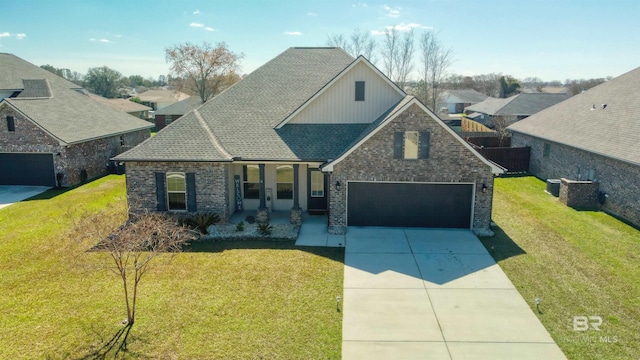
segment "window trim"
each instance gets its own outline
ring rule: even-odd
[[[360,102],[360,101],[364,102],[365,100],[365,81],[355,81],[355,101]]]
[[[545,142],[543,146],[543,158],[549,158],[550,156],[551,148],[551,144],[546,142]]]
[[[183,172],[167,172],[165,176],[166,182],[166,187],[167,201],[166,205],[168,211],[185,212],[188,210],[187,195],[187,183],[186,174]],[[171,202],[170,195],[173,194],[184,194],[184,208],[179,208],[175,209],[171,207]],[[178,190],[178,191],[170,189],[169,180],[172,177],[181,177],[184,185],[184,190]]]
[[[257,200],[260,198],[259,193],[260,182],[259,175],[259,165],[243,165],[243,171],[242,182],[243,184],[242,189],[242,193],[243,199],[252,200]],[[247,197],[247,185],[249,185],[250,184],[256,184],[258,188],[258,192],[256,197]],[[248,181],[248,171],[249,167],[254,168],[258,171],[258,181],[256,182],[252,181]]]
[[[403,159],[408,160],[416,160],[420,158],[420,132],[418,131],[406,131],[404,132],[403,143]],[[409,134],[410,135],[415,135],[415,157],[408,157],[408,155],[413,155],[413,153],[411,154],[407,154],[408,147],[407,145],[410,138]]]
[[[276,166],[276,199],[281,200],[293,200],[294,177],[293,172],[293,165],[280,165]],[[285,181],[280,181],[280,179],[278,179],[278,170],[281,169],[285,169],[288,168],[291,172],[291,181],[283,182]],[[290,184],[290,197],[280,197],[280,192],[279,186],[282,184]]]
[[[311,171],[310,174],[311,179],[310,180],[310,196],[313,198],[324,198],[325,196],[325,187],[326,187],[324,174],[320,171]],[[318,193],[314,194],[314,184],[321,184],[321,196],[319,190]],[[320,182],[316,181],[315,183],[314,181],[314,174],[318,174],[319,176]]]
[[[6,116],[6,120],[8,132],[15,132],[15,118],[12,116],[8,116],[10,115]]]

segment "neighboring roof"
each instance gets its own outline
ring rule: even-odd
[[[173,103],[184,100],[189,97],[189,95],[175,90],[148,90],[141,93],[134,95],[143,101],[159,103]]]
[[[640,105],[640,67],[572,97],[567,100],[520,121],[508,127],[510,131],[526,134],[630,163],[640,166],[640,116],[638,112]]]
[[[336,159],[329,162],[322,167],[323,171],[328,172],[332,171],[334,166],[344,159],[356,149],[392,121],[399,115],[413,105],[417,105],[431,117],[435,121],[447,131],[455,139],[483,162],[490,167],[493,174],[500,174],[504,173],[504,169],[493,162],[488,160],[481,155],[467,142],[463,139],[452,129],[448,126],[436,115],[425,106],[417,98],[408,95],[401,101],[384,114],[374,122],[363,132],[359,138],[342,152]]]
[[[344,149],[340,148],[323,150],[323,154],[310,154],[308,150],[302,150],[298,142],[287,143],[291,138],[291,133],[299,132],[303,125],[287,130],[274,128],[350,65],[355,59],[340,48],[290,48],[285,51],[200,107],[184,115],[180,121],[174,122],[140,145],[118,156],[118,160],[133,161],[137,160],[158,161],[230,161],[232,157],[246,160],[319,160],[316,155],[329,155],[333,151],[336,156]],[[330,126],[307,127],[322,134],[330,130]],[[359,136],[352,127],[341,136]],[[350,143],[352,139],[341,139],[337,143]],[[219,146],[211,146],[214,141]],[[305,157],[314,155],[312,159]]]
[[[153,127],[153,124],[116,110],[92,100],[79,91],[75,90],[77,86],[49,72],[10,54],[0,54],[0,88],[7,89],[12,89],[19,93],[14,97],[9,97],[0,101],[0,105],[6,104],[24,115],[46,132],[63,144],[72,144]],[[16,78],[20,81],[18,89],[17,84]],[[5,71],[5,64],[10,71]]]
[[[26,61],[12,54],[6,53],[0,53],[0,77],[0,90],[20,90],[24,88],[23,79],[45,79],[54,84],[71,89],[80,89],[81,87],[48,71]],[[24,74],[30,75],[26,78]]]
[[[457,103],[469,103],[473,104],[481,102],[488,98],[488,96],[475,90],[471,89],[466,89],[464,90],[447,90],[444,94],[445,102],[448,103],[454,102],[453,99]]]
[[[199,96],[192,96],[190,97],[160,109],[155,112],[156,115],[183,115],[196,108],[203,104]]]
[[[529,116],[567,99],[569,95],[565,94],[531,93],[522,93],[505,99],[499,98],[494,98],[490,97],[479,103],[466,107],[464,111],[469,111],[482,113],[490,115],[514,115]]]
[[[87,95],[92,99],[101,103],[109,106],[117,110],[127,113],[146,111],[152,110],[150,107],[125,99],[120,98],[112,99],[105,98],[101,96],[93,94],[87,92],[85,95]]]

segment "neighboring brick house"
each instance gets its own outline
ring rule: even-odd
[[[110,158],[138,144],[148,137],[152,124],[97,102],[84,95],[80,87],[11,54],[0,53],[0,149],[0,185],[21,185],[68,186],[105,174]]]
[[[362,56],[355,59],[339,48],[290,48],[222,93],[167,127],[152,138],[114,159],[127,162],[127,186],[129,205],[132,213],[146,210],[177,212],[216,211],[226,220],[236,211],[244,211],[262,221],[268,221],[270,211],[291,211],[292,222],[299,222],[301,212],[328,212],[330,232],[342,233],[350,226],[365,225],[452,228],[465,228],[483,232],[490,229],[493,175],[502,171],[482,157],[413,96],[409,96]]]
[[[192,96],[188,98],[167,106],[155,112],[155,121],[156,131],[159,131],[171,123],[190,111],[198,107],[203,104],[201,100],[198,96]]]
[[[640,115],[640,67],[586,91],[515,124],[508,128],[512,133],[512,146],[516,147],[531,146],[530,172],[541,179],[593,180],[599,184],[600,199],[603,209],[640,225]]]

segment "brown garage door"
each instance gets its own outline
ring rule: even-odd
[[[378,226],[401,227],[454,228],[470,228],[473,199],[473,184],[447,183],[429,184],[411,183],[348,182],[348,188],[347,221],[349,226]]]
[[[20,185],[43,186],[55,186],[55,178],[53,160],[53,154],[0,153],[0,185]]]

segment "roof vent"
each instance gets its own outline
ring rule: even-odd
[[[607,104],[605,103],[602,104],[602,109],[605,109],[607,106]]]
[[[596,108],[595,104],[593,104],[591,109],[589,110],[593,110],[592,111],[596,109]]]

